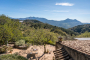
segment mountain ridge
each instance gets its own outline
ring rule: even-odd
[[[27,17],[25,18],[11,18],[14,19],[25,20],[29,19],[32,20],[30,19],[35,20],[41,21],[41,22],[50,24],[56,26],[66,28],[66,29],[71,28],[78,25],[82,25],[84,24],[76,19],[70,19],[68,18],[64,20],[58,21],[53,20],[49,20],[45,18],[35,17]]]

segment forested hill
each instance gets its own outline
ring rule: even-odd
[[[59,27],[55,26],[45,23],[39,22],[41,21],[33,20],[24,20],[22,23],[30,27],[34,27],[35,29],[39,29],[37,28],[42,29],[40,28],[48,29],[52,32],[60,34],[65,36],[68,35],[73,36],[71,35],[76,35],[78,34],[74,32],[67,29],[66,29]]]
[[[23,40],[26,42],[24,43],[39,44],[53,44],[54,45],[57,40],[58,35],[59,36],[62,36],[63,38],[66,37],[66,39],[71,40],[74,35],[78,35],[77,34],[69,30],[62,28],[54,26],[44,23],[41,22],[36,20],[24,20],[23,22],[19,22],[22,20],[15,19],[11,19],[4,15],[1,15],[0,18],[0,45],[3,45],[7,43],[7,41],[10,42],[14,42],[18,41]],[[68,35],[69,38],[67,38]]]
[[[70,30],[75,31],[73,32],[83,33],[87,31],[88,32],[90,32],[90,24],[85,24],[83,25],[79,25],[69,29]]]
[[[70,28],[78,25],[82,25],[84,23],[82,23],[76,19],[70,19],[68,18],[64,20],[58,21],[53,20],[49,20],[45,18],[33,17],[29,17],[25,18],[11,18],[13,19],[26,20],[26,19],[35,20],[35,19],[44,23],[48,23],[48,24],[60,27],[68,29],[66,28]]]

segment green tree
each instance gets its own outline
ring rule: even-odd
[[[6,44],[7,41],[13,41],[18,40],[16,39],[22,35],[22,34],[19,29],[19,23],[20,25],[19,21],[14,21],[7,17],[3,15],[0,16],[0,22],[1,20],[0,25],[0,41],[2,44]],[[16,34],[16,32],[17,32],[17,33]]]

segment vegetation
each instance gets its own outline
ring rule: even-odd
[[[5,53],[9,51],[12,51],[12,47],[8,47],[4,45],[5,46],[0,47],[0,54],[3,53]]]
[[[0,53],[5,53],[6,52],[8,47],[6,46],[2,46],[0,49]]]
[[[19,39],[22,35],[20,30],[18,29],[20,24],[19,21],[14,21],[7,17],[3,15],[1,15],[0,18],[0,44],[6,44],[8,40],[9,41],[15,41]]]
[[[71,30],[80,34],[83,33],[87,32],[86,31],[90,32],[90,24],[85,24],[83,25],[79,25],[69,29],[70,30]]]
[[[76,35],[78,34],[74,32],[67,29],[66,29],[59,27],[47,24],[48,23],[43,23],[39,21],[35,20],[24,20],[22,24],[30,27],[34,27],[35,29],[39,29],[37,28],[41,29],[41,28],[45,29],[49,29],[51,33],[52,32],[57,33],[64,36],[68,35],[73,36],[71,35]]]
[[[15,42],[15,46],[14,47],[21,49],[26,49],[30,46],[30,42],[26,43],[25,44],[25,40],[19,40]]]
[[[82,37],[80,38],[85,37],[90,37],[90,32],[86,31],[85,33],[82,33],[76,37]]]
[[[0,60],[29,60],[25,58],[16,54],[8,54],[6,55],[2,55],[0,56]]]
[[[69,30],[73,30],[72,31],[77,33],[80,34],[75,37],[90,37],[90,24],[86,24],[82,25],[79,25],[69,29]]]
[[[18,40],[20,41],[16,41],[15,44],[15,45],[20,46],[24,46],[25,44],[25,40]]]
[[[63,40],[70,39],[68,40],[73,39],[74,36],[78,35],[78,33],[76,33],[67,29],[62,28],[50,25],[46,23],[43,23],[39,21],[35,20],[25,20],[22,22],[18,22],[21,20],[15,19],[11,19],[5,16],[6,15],[1,15],[0,18],[0,45],[6,45],[8,41],[9,42],[15,42],[15,46],[18,47],[22,49],[22,48],[27,49],[28,46],[29,48],[30,44],[35,45],[33,44],[38,45],[44,45],[44,50],[45,48],[44,52],[46,52],[46,49],[45,45],[48,44],[55,45],[55,43],[58,39],[57,40],[58,36],[61,36],[65,39]],[[0,55],[0,60],[27,60],[27,59],[23,57],[18,55],[18,54],[9,54],[5,55]],[[11,47],[4,46],[0,48],[0,53],[8,52],[7,51],[7,50],[11,52],[13,51]],[[48,50],[47,50],[48,53],[50,51]]]
[[[50,30],[46,29],[36,29],[32,28],[34,29],[27,29],[29,30],[26,29],[23,33],[24,37],[22,38],[27,41],[25,42],[29,42],[33,44],[41,44],[48,43],[48,41],[52,41],[54,44],[57,39],[57,36],[60,36],[56,33],[50,32]]]
[[[7,41],[10,42],[17,42],[14,44],[19,45],[24,45],[25,43],[28,44],[26,43],[37,44],[50,44],[54,45],[57,40],[57,37],[60,36],[69,36],[71,39],[71,35],[72,37],[74,34],[74,36],[78,34],[76,33],[75,33],[72,31],[62,28],[50,25],[46,23],[43,23],[39,21],[35,20],[24,20],[22,23],[18,21],[21,21],[17,19],[11,19],[5,16],[6,15],[1,15],[0,18],[0,44],[3,45],[7,43]],[[24,40],[26,41],[21,41]]]

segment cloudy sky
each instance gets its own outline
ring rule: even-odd
[[[41,17],[46,18],[50,20],[58,20],[58,21],[67,19],[68,18],[72,19],[76,19],[82,22],[90,22],[90,0],[0,0],[0,14],[4,14],[10,17],[16,18],[20,18],[31,17],[29,16],[34,17],[32,16],[37,17]]]

